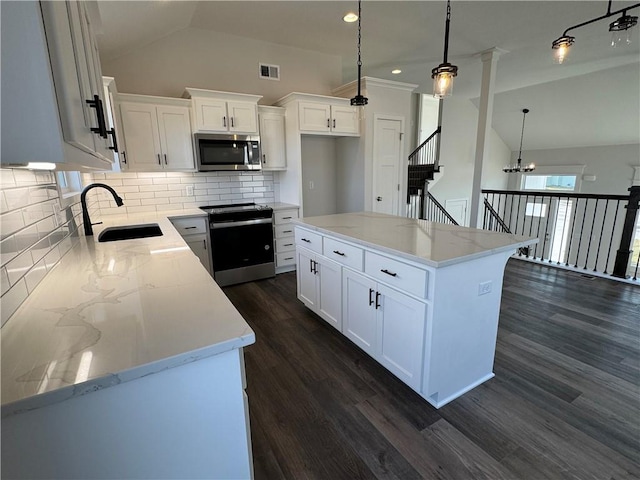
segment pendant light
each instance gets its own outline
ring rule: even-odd
[[[640,3],[633,4],[613,12],[611,10],[612,0],[609,0],[606,14],[570,27],[565,30],[562,36],[552,42],[552,48],[554,52],[555,62],[561,65],[565,60],[571,47],[575,41],[575,37],[568,35],[568,32],[575,29],[622,13],[623,15],[609,25],[609,31],[612,32],[612,46],[617,46],[621,44],[627,44],[631,43],[631,33],[630,29],[638,23],[638,16],[627,15],[627,11],[633,9],[640,7]]]
[[[529,113],[529,109],[526,108],[522,110],[523,114],[523,118],[521,136],[519,153],[517,163],[513,165],[508,165],[503,168],[503,171],[507,173],[512,173],[529,172],[534,170],[535,166],[533,163],[523,166],[521,157],[522,155],[522,149],[523,139],[525,124],[526,114]]]
[[[350,104],[353,106],[363,107],[368,104],[368,98],[363,96],[361,93],[361,71],[362,67],[361,54],[361,0],[358,0],[358,31],[357,52],[358,56],[357,65],[358,76],[357,91],[357,95],[350,100]]]
[[[458,67],[449,63],[448,62],[448,51],[449,35],[451,11],[450,4],[450,0],[447,0],[447,10],[445,26],[444,53],[443,63],[432,70],[432,78],[434,79],[433,88],[433,96],[437,98],[443,98],[451,95],[452,91],[454,77],[457,76]]]

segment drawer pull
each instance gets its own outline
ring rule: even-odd
[[[381,269],[381,273],[382,272],[393,277],[396,277],[397,275],[397,273],[394,273],[389,271],[385,269]]]
[[[292,219],[292,217],[290,216],[286,216],[288,217],[283,217],[281,218],[285,220],[288,219]]]
[[[307,243],[311,243],[311,242],[310,240],[305,238],[301,238],[301,240]]]
[[[343,253],[337,250],[334,250],[333,253],[344,257],[345,255],[345,253]]]
[[[285,257],[284,261],[285,260],[293,260],[293,257]]]
[[[188,226],[190,227],[185,227],[185,231],[187,229],[194,229],[198,227],[196,226]]]
[[[289,244],[284,244],[284,246],[290,246],[294,245],[291,243],[287,243]]]
[[[292,233],[292,230],[284,230],[283,233]]]
[[[369,291],[369,306],[373,305],[374,302],[372,298],[372,293],[373,295],[374,290],[370,288]]]

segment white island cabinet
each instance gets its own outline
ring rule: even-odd
[[[247,479],[253,476],[243,348],[255,342],[255,335],[182,238],[167,217],[203,215],[198,209],[180,212],[103,216],[104,225],[95,225],[95,237],[82,237],[2,328],[2,446],[1,465],[3,478],[116,479],[168,478]],[[96,242],[101,230],[112,225],[158,222],[163,236],[103,243]]]
[[[492,377],[504,267],[508,259],[518,248],[536,243],[537,239],[369,212],[360,212],[298,219],[294,221],[298,266],[298,297],[302,302],[432,404],[439,408]],[[334,313],[339,305],[342,313]]]

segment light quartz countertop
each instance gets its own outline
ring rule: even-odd
[[[442,267],[501,252],[511,251],[515,253],[518,248],[537,243],[537,238],[520,236],[509,234],[432,222],[370,212],[359,212],[296,219],[293,223],[312,230],[391,254],[433,267]]]
[[[200,209],[171,212],[101,216],[104,224],[94,226],[94,237],[81,237],[2,328],[1,349],[2,417],[61,401],[254,343],[254,333],[196,257],[170,222],[168,218],[205,215]],[[159,224],[164,236],[112,242],[97,243],[98,234],[105,228],[111,226],[153,222]]]

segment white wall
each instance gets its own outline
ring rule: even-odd
[[[102,69],[104,75],[115,77],[119,92],[174,97],[181,97],[185,87],[189,87],[264,95],[261,104],[270,105],[278,99],[294,91],[327,95],[342,82],[341,57],[313,52],[197,28],[186,28],[111,61],[103,61]],[[280,65],[281,81],[258,78],[258,68],[259,62]]]
[[[478,109],[468,100],[453,96],[445,99],[443,112],[440,162],[443,174],[429,190],[443,206],[447,200],[467,198],[471,205],[472,186],[476,144]],[[510,162],[511,151],[492,128],[490,139],[489,149],[490,153],[489,158],[485,158],[482,181],[482,188],[499,189],[506,189],[508,180],[507,176],[501,169]]]
[[[596,181],[582,181],[580,193],[612,194],[628,194],[627,190],[632,184],[634,173],[634,167],[640,167],[640,144],[627,145],[584,147],[523,151],[522,155],[523,163],[534,163],[538,166],[556,166],[585,165],[584,175],[596,175]],[[509,189],[519,189],[517,182],[517,176],[513,175],[509,185]],[[512,152],[512,162],[517,159],[517,152]]]
[[[336,146],[335,139],[329,137],[315,136],[302,136],[302,193],[305,217],[333,214],[337,213],[336,182]],[[310,181],[314,184],[311,189]]]

